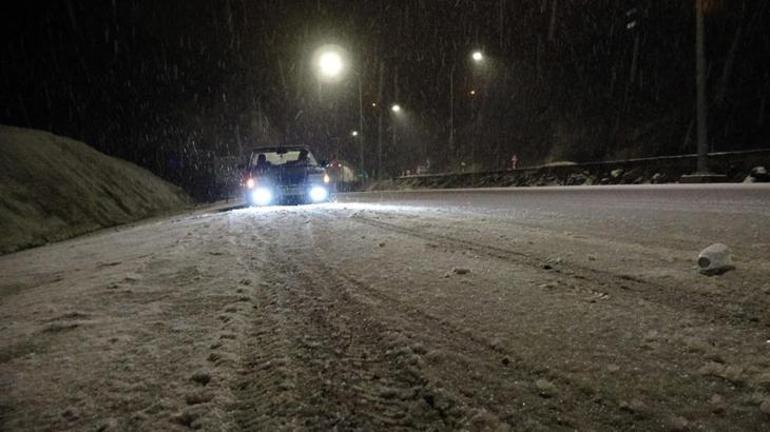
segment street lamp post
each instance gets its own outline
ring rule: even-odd
[[[392,148],[395,153],[398,154],[398,132],[397,127],[398,129],[399,118],[402,114],[403,109],[398,103],[394,103],[390,108],[391,112],[391,121],[392,143]],[[395,93],[398,94],[398,92]]]
[[[449,147],[450,157],[457,157],[454,142],[455,138],[455,132],[454,119],[455,115],[454,111],[454,80],[455,64],[452,64],[450,71],[450,75],[449,79],[450,83],[450,119],[449,142]]]
[[[703,4],[704,0],[695,0],[696,4],[696,76],[697,98],[697,136],[698,144],[697,174],[704,174],[708,173],[707,158],[708,149],[707,120],[706,91],[706,76],[705,51],[704,47],[705,43],[704,15]]]
[[[398,153],[397,148],[397,124],[396,120],[391,122],[392,140],[392,146],[391,151]],[[394,82],[393,80],[395,101],[398,101],[399,97],[399,91],[398,78],[399,76],[397,67],[395,67],[394,74]],[[401,107],[396,103],[394,103],[391,108],[394,115],[398,115],[401,111]],[[395,120],[395,118],[392,119]]]
[[[346,68],[345,61],[341,53],[341,49],[335,46],[326,46],[319,49],[317,57],[318,61],[318,67],[321,79],[327,81],[336,81],[342,76]],[[350,68],[357,78],[359,114],[359,129],[357,132],[359,135],[359,164],[361,172],[365,172],[364,160],[365,146],[365,128],[363,102],[363,86],[360,72],[354,68]]]
[[[476,165],[477,150],[478,144],[479,114],[479,105],[476,99],[476,90],[471,90],[470,94],[471,98],[471,112],[474,125],[473,128],[473,136],[471,146],[471,163]],[[471,54],[472,61],[477,65],[482,65],[485,60],[483,53],[478,49]]]
[[[365,176],[366,171],[365,166],[365,154],[364,156],[365,148],[364,111],[363,104],[363,93],[362,86],[361,73],[357,74],[358,79],[359,107],[359,132],[360,136],[358,137],[359,141],[359,163],[361,174],[362,181]]]
[[[704,20],[706,0],[695,0],[696,27],[695,47],[696,55],[696,112],[697,134],[697,163],[696,172],[692,175],[683,175],[680,181],[686,183],[702,183],[724,181],[727,176],[711,173],[708,166],[708,153],[709,149],[708,140],[707,115],[706,83],[705,34],[705,24]]]
[[[381,107],[378,111],[377,159],[377,176],[378,180],[382,180],[383,144],[383,111]],[[380,61],[379,66],[378,98],[378,102],[382,104],[384,93],[384,72],[385,66],[383,61]]]
[[[451,157],[456,157],[458,152],[455,148],[455,100],[454,77],[456,69],[456,64],[453,62],[450,69],[449,78],[449,103],[450,107],[449,130],[449,136],[448,141],[449,153]],[[474,50],[470,55],[471,60],[477,65],[481,65],[485,60],[485,56],[481,50]]]

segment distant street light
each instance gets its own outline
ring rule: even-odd
[[[398,113],[402,110],[401,109],[400,105],[396,104],[394,104],[391,108],[391,109],[394,113]]]
[[[476,91],[475,90],[471,90],[470,93],[471,96],[475,96],[476,95]]]
[[[474,62],[478,63],[484,60],[484,56],[482,52],[477,50],[472,53],[472,58]]]
[[[357,137],[359,135],[358,131],[355,130],[351,132],[351,136],[353,137]]]

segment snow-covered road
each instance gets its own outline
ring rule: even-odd
[[[0,430],[392,430],[764,430],[770,423],[770,360],[770,188],[759,186],[556,188],[345,195],[336,204],[200,212],[124,227],[0,258]],[[737,269],[718,277],[703,277],[693,270],[697,251],[718,240],[734,248]]]

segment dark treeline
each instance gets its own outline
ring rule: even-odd
[[[214,157],[238,155],[250,146],[289,143],[308,143],[325,158],[334,153],[357,164],[359,142],[349,134],[359,127],[358,78],[363,90],[367,171],[377,170],[378,117],[382,116],[383,171],[395,174],[430,159],[434,169],[454,169],[461,163],[487,169],[502,168],[514,152],[526,164],[555,160],[584,160],[685,153],[695,151],[694,123],[694,0],[412,0],[390,1],[308,0],[169,0],[158,2],[134,0],[45,2],[33,0],[14,7],[4,5],[0,62],[0,122],[48,130],[86,141],[107,153],[138,162],[165,177],[181,183],[208,175]],[[706,3],[710,145],[715,151],[767,147],[770,42],[768,2],[761,0],[702,0]],[[314,50],[327,42],[346,48],[350,69],[339,83],[319,85],[312,63]],[[393,118],[387,107],[396,101],[404,107],[403,115]],[[483,63],[475,64],[469,57],[474,48],[486,54]],[[450,146],[450,113],[453,106],[455,137]]]

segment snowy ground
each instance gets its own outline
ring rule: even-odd
[[[542,189],[348,195],[337,204],[202,212],[123,228],[0,257],[0,427],[10,431],[65,430],[511,430],[768,430],[770,413],[770,187],[748,186],[741,188],[682,188]],[[718,240],[735,248],[737,269],[718,277],[699,276],[693,269],[697,251]]]

